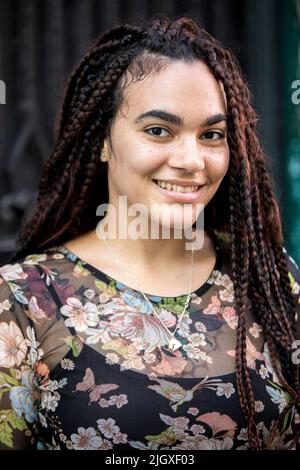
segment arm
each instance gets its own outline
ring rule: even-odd
[[[284,250],[286,258],[290,283],[293,295],[294,295],[296,305],[295,326],[296,326],[295,347],[296,348],[293,355],[295,360],[300,360],[299,345],[300,347],[300,271],[298,266],[293,258]],[[290,448],[294,449],[295,443],[295,439],[298,443],[296,448],[300,447],[300,417],[299,415],[300,403],[298,403],[297,412],[295,409],[295,413],[292,425],[292,433],[288,439],[285,443],[283,448]]]
[[[10,287],[10,282],[5,281],[0,274],[0,446],[0,450],[21,449],[35,448],[35,437],[37,435],[38,417],[36,402],[39,396],[34,366],[39,357],[40,353],[37,348],[33,330],[21,304],[16,299]]]

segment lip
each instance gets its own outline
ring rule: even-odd
[[[184,181],[172,179],[162,179],[164,178],[159,179],[157,178],[152,181],[163,181],[170,184],[173,184],[185,187],[188,186],[203,186],[204,184],[203,182],[202,184],[196,181],[190,181],[184,180]]]
[[[172,200],[178,202],[188,203],[189,202],[191,203],[197,200],[202,194],[206,185],[205,184],[200,186],[200,187],[197,191],[193,192],[183,193],[185,192],[178,192],[173,190],[169,190],[161,188],[160,186],[153,181],[153,183],[155,186],[160,192],[164,197]],[[188,184],[189,187],[192,184]]]

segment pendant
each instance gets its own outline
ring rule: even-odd
[[[173,352],[174,351],[181,347],[182,345],[182,343],[175,338],[173,337],[169,342],[168,346],[169,350]]]

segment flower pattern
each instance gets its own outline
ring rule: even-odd
[[[10,398],[13,408],[18,416],[21,417],[23,413],[25,418],[29,423],[34,422],[37,418],[37,411],[35,406],[34,395],[33,390],[38,388],[35,377],[33,371],[29,369],[22,372],[21,377],[21,386],[13,386],[10,391]]]
[[[4,322],[0,324],[0,366],[7,368],[18,366],[21,364],[26,355],[27,349],[26,342],[19,327],[11,320],[8,324]]]
[[[94,450],[99,449],[103,441],[102,441],[101,437],[96,435],[96,430],[91,427],[84,429],[83,427],[79,427],[78,430],[78,434],[73,433],[71,436],[71,442],[72,440],[74,450]]]
[[[19,448],[85,450],[136,449],[143,450],[240,450],[249,448],[247,427],[239,402],[235,363],[236,331],[238,323],[228,253],[228,238],[216,237],[217,260],[209,279],[192,294],[189,306],[176,333],[182,347],[174,352],[167,350],[169,338],[162,322],[171,330],[175,329],[186,300],[186,296],[174,297],[147,296],[158,313],[159,319],[141,294],[93,267],[62,246],[52,248],[41,254],[33,254],[13,265],[0,267],[0,448]],[[292,436],[292,424],[296,419],[295,410],[288,406],[292,397],[280,387],[263,334],[263,330],[253,311],[249,309],[246,320],[246,356],[255,399],[255,420],[266,448],[280,448],[286,446]],[[300,274],[293,260],[285,252],[289,269],[289,278],[299,306]],[[272,425],[286,408],[284,423],[276,435],[271,433]]]

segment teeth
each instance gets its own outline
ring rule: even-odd
[[[164,182],[165,181],[158,180],[156,183],[161,187],[164,189],[171,190],[179,192],[194,192],[198,190],[199,188],[199,186],[187,186],[185,187],[177,185]]]

